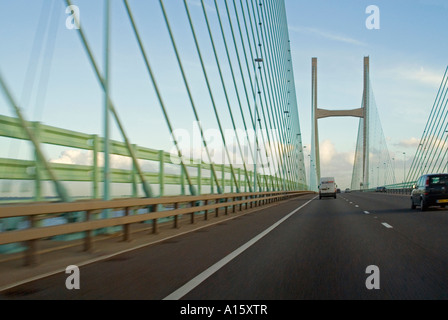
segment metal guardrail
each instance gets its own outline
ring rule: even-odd
[[[314,193],[307,191],[291,191],[287,192],[270,192],[190,196],[181,196],[154,198],[120,199],[108,201],[102,201],[92,200],[67,203],[39,203],[8,205],[0,206],[0,219],[14,217],[26,217],[30,223],[30,227],[26,229],[0,232],[0,245],[14,243],[23,242],[27,248],[25,252],[25,265],[33,265],[37,263],[36,257],[37,253],[37,241],[59,235],[84,232],[84,251],[92,250],[93,242],[93,231],[104,228],[121,226],[123,231],[123,241],[130,241],[130,224],[152,221],[153,234],[158,232],[158,219],[170,217],[174,218],[174,229],[179,227],[178,220],[181,215],[190,215],[191,223],[195,223],[195,213],[203,212],[205,221],[207,220],[209,211],[214,210],[217,217],[219,213],[219,209],[224,208],[225,214],[228,214],[229,207],[235,213],[238,206],[240,211],[246,209],[297,196]],[[76,213],[84,217],[83,221],[68,223],[60,225],[43,227],[38,226],[39,219],[53,215],[59,215],[69,213]],[[94,214],[106,210],[124,210],[124,216],[100,219],[95,219]],[[132,214],[132,209],[151,208],[148,213]],[[173,210],[156,211],[159,205],[173,205]],[[188,204],[189,206],[180,209],[180,204]]]
[[[49,162],[48,166],[53,170],[61,182],[89,182],[90,197],[97,200],[100,196],[100,185],[104,180],[103,167],[99,165],[99,154],[104,152],[104,139],[96,135],[73,131],[55,127],[36,122],[29,122],[28,126],[32,127],[41,144],[92,152],[92,165],[80,165]],[[141,172],[148,185],[158,185],[158,196],[165,196],[165,186],[170,185],[179,185],[181,189],[181,195],[186,195],[186,180],[185,173],[179,166],[180,160],[178,156],[162,150],[157,150],[135,145],[133,146],[136,157],[139,161],[152,162],[158,166],[157,172]],[[25,160],[0,158],[0,180],[34,181],[35,185],[34,201],[42,201],[46,197],[42,192],[42,182],[51,180],[47,171],[42,169],[38,159]],[[242,168],[235,168],[237,182],[230,177],[231,165],[213,164],[217,175],[222,192],[235,192],[237,183],[240,187],[240,191],[245,192],[251,191],[250,186],[255,175],[252,171],[247,171],[247,178]],[[189,159],[185,164],[191,176],[191,181],[196,187],[200,195],[202,187],[209,187],[211,192],[202,189],[204,193],[213,193],[218,190],[217,183],[213,178],[212,169],[212,164],[203,162],[199,159]],[[258,174],[258,185],[263,191],[275,189],[279,190],[287,188],[287,190],[297,189],[306,190],[307,186],[279,173],[274,175]],[[111,169],[110,176],[111,183],[128,184],[133,185],[131,197],[139,197],[138,186],[141,181],[134,165],[130,169]],[[17,118],[0,115],[0,137],[27,141],[28,138]],[[110,154],[127,158],[131,162],[130,152],[125,143],[111,139]]]
[[[388,188],[386,187],[385,191],[381,191],[381,193],[397,194],[410,195],[411,195],[412,189],[413,188]],[[370,189],[368,190],[363,190],[363,192],[380,192],[375,189]]]
[[[386,193],[396,194],[411,195],[412,189],[413,188],[404,188],[402,189],[386,189]]]

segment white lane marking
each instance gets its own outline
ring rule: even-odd
[[[392,229],[393,227],[387,223],[383,223],[381,224],[387,228]]]
[[[367,215],[371,213],[368,211],[364,211],[364,215],[365,214]]]
[[[227,264],[261,239],[285,221],[293,215],[311,202],[318,197],[315,197],[304,204],[298,208],[297,208],[268,228],[228,255],[204,271],[175,291],[162,300],[178,300],[187,294]]]
[[[360,205],[356,205],[354,206],[358,208],[359,206]]]

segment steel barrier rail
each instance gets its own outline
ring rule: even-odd
[[[153,234],[158,232],[158,219],[170,217],[174,217],[174,228],[179,228],[178,216],[191,214],[191,223],[195,223],[195,213],[204,212],[204,219],[207,220],[209,211],[214,210],[217,217],[220,208],[224,208],[227,215],[230,207],[234,213],[239,205],[239,211],[243,211],[243,204],[246,209],[289,198],[314,193],[307,191],[292,191],[282,192],[276,192],[217,194],[198,196],[176,196],[157,198],[120,199],[108,201],[88,200],[65,203],[38,203],[0,206],[0,219],[12,217],[28,217],[30,224],[30,228],[19,230],[0,232],[0,245],[12,243],[24,242],[27,248],[25,252],[25,265],[36,265],[37,241],[55,236],[81,232],[85,232],[84,241],[84,251],[92,250],[92,231],[108,227],[121,226],[123,230],[123,241],[130,241],[130,224],[148,221],[153,221]],[[85,218],[83,222],[74,222],[55,226],[37,227],[37,221],[50,215],[64,214],[74,212],[85,212]],[[113,210],[125,210],[125,216],[93,220],[91,215],[108,209]],[[131,209],[151,207],[153,212],[131,215]],[[173,210],[157,211],[158,205],[173,205]],[[179,204],[189,204],[191,207],[179,208]],[[205,203],[202,205],[196,205],[201,202]],[[215,203],[209,204],[212,200]]]
[[[98,161],[99,154],[104,151],[104,139],[96,135],[88,134],[55,127],[36,122],[27,122],[38,134],[39,143],[46,145],[60,146],[66,148],[92,152],[93,160],[92,165],[80,165],[49,162],[49,166],[56,174],[60,181],[90,182],[91,198],[99,199],[99,185],[103,180],[102,175],[103,167],[99,166]],[[185,196],[185,185],[186,181],[183,171],[169,174],[167,166],[178,166],[180,160],[178,156],[162,150],[156,150],[135,145],[134,147],[137,158],[142,161],[158,162],[159,172],[144,172],[144,177],[149,184],[159,185],[159,195],[164,196],[165,185],[181,185],[181,194]],[[0,158],[0,180],[16,180],[35,181],[37,186],[50,179],[46,171],[37,172],[35,168],[39,165],[37,159],[14,159]],[[187,169],[196,170],[196,176],[191,177],[199,192],[203,186],[210,186],[212,194],[216,186],[216,182],[211,173],[212,164],[204,162],[200,159],[191,159],[185,162]],[[17,118],[0,115],[0,137],[27,141],[27,137]],[[140,181],[134,169],[111,169],[111,183],[122,183],[138,185]],[[232,193],[236,182],[226,175],[232,172],[230,166],[216,164],[216,170],[222,174],[219,183],[222,188],[230,187]],[[129,151],[123,142],[111,140],[110,154],[130,158]],[[282,179],[276,176],[260,175],[260,186],[265,190],[274,185],[282,184]],[[244,191],[250,190],[250,182],[253,178],[253,172],[249,172],[250,180],[246,180],[240,168],[236,168],[238,184],[241,184]],[[298,183],[296,188],[305,190],[306,186],[304,183]],[[42,196],[37,191],[33,196],[37,202]],[[296,183],[286,178],[284,182],[288,185]],[[139,197],[137,191],[131,197]],[[206,176],[209,171],[211,176]]]

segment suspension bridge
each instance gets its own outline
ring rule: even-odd
[[[390,264],[388,271],[417,252],[411,244],[400,244],[393,233],[383,234],[395,224],[401,224],[397,216],[377,219],[380,212],[396,212],[409,207],[406,196],[377,195],[369,192],[380,186],[399,191],[408,190],[422,173],[446,171],[446,116],[448,77],[445,73],[419,147],[405,179],[399,183],[381,123],[370,76],[370,57],[365,57],[359,69],[364,75],[360,106],[354,109],[338,110],[319,108],[317,58],[311,58],[310,68],[312,124],[311,157],[305,157],[300,123],[308,120],[300,116],[284,1],[262,0],[202,1],[98,1],[94,3],[67,1],[36,1],[28,7],[32,18],[13,15],[25,9],[13,4],[8,8],[15,19],[27,19],[29,28],[21,28],[1,41],[8,44],[0,55],[0,192],[0,298],[38,298],[56,296],[67,298],[213,299],[234,298],[291,299],[313,297],[346,297],[381,298],[385,292],[366,292],[363,278],[370,256],[351,243],[362,235],[369,244],[375,243],[374,255],[379,263],[387,261],[388,254],[380,255],[382,243],[393,242],[410,255]],[[358,133],[355,145],[351,189],[359,192],[340,195],[333,206],[326,201],[314,201],[321,174],[318,122],[322,117],[359,117]],[[336,262],[333,258],[308,257],[313,248],[328,250],[352,261],[344,266],[336,263],[339,271],[361,270],[355,281],[345,292],[340,292],[340,278],[326,272],[322,262]],[[115,261],[135,276],[125,281],[146,283],[132,291],[120,290],[121,279],[112,290],[98,283],[99,271],[107,275],[103,280],[108,283],[120,277],[115,268],[103,262]],[[84,290],[65,290],[62,271],[68,263],[82,267]],[[431,277],[409,296],[445,297],[447,292],[434,287]],[[318,296],[310,281],[324,277],[331,285]],[[348,227],[338,219],[341,213],[353,216],[354,229],[334,233],[336,229]],[[403,281],[398,279],[386,294],[401,298]],[[234,280],[235,289],[220,281],[229,277]],[[250,277],[245,270],[250,266],[258,269]],[[282,261],[277,270],[272,271],[272,261]],[[343,251],[334,245],[338,241],[350,250]],[[50,270],[48,261],[56,261],[57,268]],[[434,234],[443,233],[443,226],[436,226]],[[293,279],[291,286],[285,285],[287,275]],[[42,287],[57,288],[45,293]],[[42,285],[27,280],[50,282]],[[419,274],[420,265],[410,271]],[[349,254],[359,257],[355,262]]]

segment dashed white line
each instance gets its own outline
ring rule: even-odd
[[[387,223],[383,223],[381,224],[387,228],[392,229],[393,227]]]
[[[371,213],[368,211],[364,211],[364,215],[365,214],[367,215]]]

